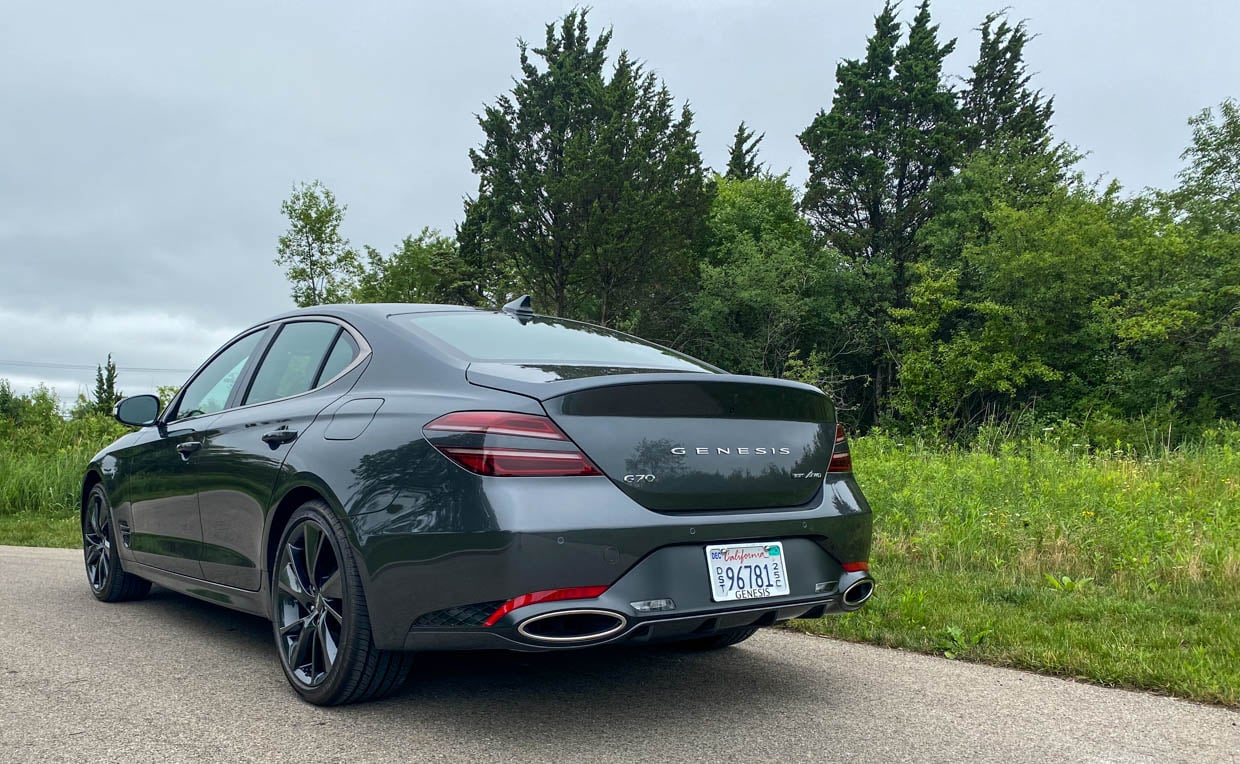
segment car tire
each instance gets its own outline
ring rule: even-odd
[[[676,647],[694,650],[715,650],[735,645],[753,636],[758,631],[760,627],[743,627],[719,632],[710,636],[686,640],[674,643]]]
[[[274,636],[284,674],[293,688],[305,701],[322,706],[352,703],[381,698],[400,688],[408,677],[412,656],[408,653],[379,650],[374,644],[366,600],[356,559],[341,522],[323,501],[311,501],[294,511],[280,537],[271,578],[271,609]]]
[[[102,485],[96,483],[88,494],[82,510],[81,521],[84,560],[87,578],[94,596],[100,601],[112,603],[143,598],[150,592],[151,582],[123,570],[116,541],[110,503]]]

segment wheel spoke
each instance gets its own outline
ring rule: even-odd
[[[302,605],[308,608],[312,601],[312,597],[306,592],[302,583],[300,574],[293,560],[288,560],[282,570],[279,579],[279,590],[289,595]]]
[[[108,579],[110,572],[110,560],[108,555],[104,554],[100,556],[98,565],[99,573],[99,582],[98,586],[102,588]]]
[[[324,582],[320,588],[321,593],[325,599],[339,600],[343,598],[341,579],[341,572],[337,566],[337,570],[330,575]]]
[[[323,603],[323,607],[328,616],[334,620],[338,626],[343,627],[343,618],[338,608],[325,599]]]
[[[330,669],[334,660],[334,651],[329,651],[328,644],[330,637],[327,629],[320,626],[316,631],[316,649],[323,669],[322,673],[326,674]]]
[[[307,620],[288,653],[288,664],[295,671],[306,665],[308,656],[314,641],[315,628],[312,622]],[[313,672],[312,664],[309,671]],[[309,679],[313,679],[312,673]]]
[[[303,524],[303,533],[305,557],[305,569],[307,577],[307,591],[313,593],[318,590],[317,581],[318,561],[323,543],[323,534],[317,524],[308,521]]]
[[[309,616],[305,616],[280,627],[279,633],[282,638],[288,637],[295,629],[304,629],[309,621]]]

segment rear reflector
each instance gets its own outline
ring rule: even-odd
[[[833,452],[828,469],[830,473],[852,472],[851,456],[843,426],[837,423]]]
[[[474,473],[489,476],[512,477],[594,476],[603,474],[548,417],[510,412],[467,411],[447,414],[425,425],[423,429],[432,445],[455,463]],[[493,436],[501,439],[502,445],[493,445],[487,440]],[[557,449],[552,442],[564,444]],[[453,434],[468,437],[452,438]]]
[[[859,562],[851,562],[843,563],[841,566],[845,572],[861,572],[869,570],[869,562],[861,561]]]
[[[507,601],[488,617],[482,626],[487,627],[492,626],[510,612],[519,608],[534,604],[556,601],[583,599],[593,599],[603,594],[610,587],[606,586],[592,586],[588,587],[575,587],[535,592],[522,595]]]

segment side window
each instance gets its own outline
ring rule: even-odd
[[[234,387],[265,331],[260,329],[235,342],[218,355],[188,384],[178,406],[175,418],[179,419],[218,412],[225,408]]]
[[[245,400],[246,404],[260,403],[306,392],[314,387],[324,360],[341,330],[336,324],[318,321],[299,321],[284,325],[263,359]]]
[[[341,331],[334,344],[314,384],[317,387],[331,380],[347,367],[357,355],[360,349],[355,341],[347,332]]]

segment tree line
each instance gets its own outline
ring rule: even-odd
[[[516,83],[478,115],[483,140],[468,155],[479,184],[451,235],[426,227],[388,252],[353,245],[340,234],[346,207],[319,181],[297,185],[281,208],[290,223],[276,250],[299,305],[352,301],[454,303],[493,307],[528,291],[540,311],[626,330],[695,355],[736,373],[784,376],[810,381],[830,393],[853,424],[968,432],[983,422],[1023,417],[1119,420],[1157,415],[1161,421],[1204,423],[1240,415],[1240,104],[1231,99],[1189,118],[1193,133],[1175,189],[1125,194],[1118,184],[1090,183],[1077,168],[1081,153],[1053,136],[1054,99],[1034,86],[1024,58],[1029,29],[997,12],[981,19],[975,61],[958,85],[943,73],[958,40],[943,40],[924,0],[905,24],[891,2],[876,17],[862,57],[838,63],[833,96],[798,136],[808,160],[808,181],[799,189],[761,162],[761,135],[741,123],[721,173],[704,166],[690,108],[679,104],[654,73],[624,50],[613,56],[610,30],[592,36],[585,10],[547,25],[541,46],[520,42]]]

